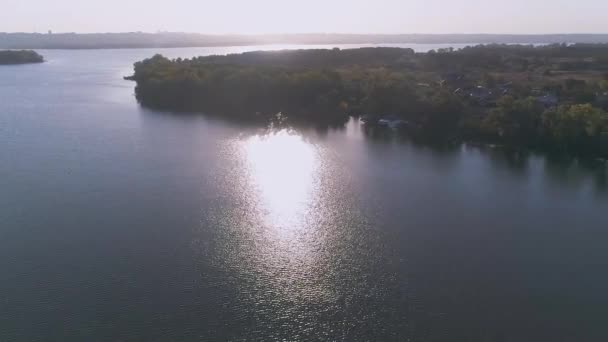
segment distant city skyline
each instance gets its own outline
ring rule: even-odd
[[[295,2],[272,0],[247,1],[239,0],[216,2],[189,0],[129,0],[82,1],[78,0],[0,0],[3,10],[0,16],[0,32],[79,32],[83,33],[100,32],[153,32],[162,31],[219,34],[242,33],[260,34],[295,33],[371,33],[386,34],[409,33],[446,34],[469,33],[512,34],[590,33],[608,33],[608,21],[604,17],[608,10],[608,0],[556,0],[549,2],[545,0],[521,0],[501,1],[495,0],[460,2],[441,0],[342,0],[326,1],[314,0]]]

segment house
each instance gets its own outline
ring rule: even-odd
[[[473,88],[472,88],[470,92],[470,97],[477,99],[484,99],[489,97],[492,96],[492,91],[489,89],[482,86],[478,86]]]
[[[493,100],[494,96],[493,91],[488,88],[481,86],[477,86],[473,88],[472,88],[469,93],[469,97],[475,101],[481,104],[486,104],[492,100]]]
[[[531,89],[531,93],[534,95],[541,96],[542,94],[542,89],[538,87],[535,87]]]
[[[605,93],[601,93],[597,94],[596,99],[596,106],[601,108],[605,110],[608,110],[608,92],[603,92]]]
[[[477,103],[478,105],[488,107],[495,106],[496,104],[497,95],[491,89],[481,86],[476,86],[469,91],[468,94],[471,100]]]
[[[458,87],[464,84],[465,80],[465,75],[461,73],[455,72],[449,72],[441,75],[441,79],[440,84],[442,86],[453,86]]]
[[[541,104],[546,108],[552,108],[557,106],[559,102],[559,101],[558,97],[552,94],[545,94],[545,95],[537,97],[536,98],[537,102]]]
[[[500,84],[497,89],[498,89],[499,92],[504,96],[509,94],[513,86],[513,83],[511,82],[505,82],[507,83]]]

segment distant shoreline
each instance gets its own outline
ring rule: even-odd
[[[427,52],[434,49],[449,48],[460,49],[465,47],[469,47],[481,45],[493,45],[493,43],[482,43],[470,42],[468,43],[321,43],[317,44],[311,43],[308,44],[304,43],[299,44],[291,43],[274,43],[215,45],[197,46],[156,46],[134,47],[105,47],[94,47],[70,48],[60,47],[27,49],[29,50],[68,51],[72,50],[77,51],[116,50],[145,50],[166,49],[190,49],[209,48],[270,47],[276,47],[276,49],[263,49],[263,51],[275,51],[301,49],[305,50],[316,49],[331,49],[335,48],[346,49],[356,49],[364,47],[379,48],[387,47],[402,48],[407,48],[419,46],[430,48],[427,50],[416,52]],[[505,43],[499,45],[506,45],[539,46],[550,45],[550,43],[524,43],[517,42],[513,43]],[[15,48],[1,49],[4,50],[24,50]],[[568,42],[562,44],[573,44]]]
[[[309,45],[348,44],[489,44],[539,44],[572,43],[608,44],[608,34],[551,34],[543,35],[536,34],[524,35],[502,34],[285,34],[263,35],[211,35],[192,33],[153,33],[134,32],[130,33],[88,33],[84,34],[74,33],[50,33],[46,34],[38,33],[0,33],[0,49],[81,49],[85,50],[98,49],[129,49],[217,47],[263,45]]]

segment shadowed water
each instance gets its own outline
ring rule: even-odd
[[[251,48],[65,51],[43,51],[47,64],[0,67],[0,341],[113,341],[304,340],[377,341],[604,341],[608,336],[606,324],[608,239],[606,216],[608,198],[605,167],[537,155],[468,146],[438,148],[417,145],[362,128],[354,119],[342,129],[263,129],[196,115],[178,115],[141,109],[134,99],[132,82],[122,80],[134,62],[160,51],[172,57],[244,51]]]

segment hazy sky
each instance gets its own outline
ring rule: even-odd
[[[179,0],[0,0],[0,31],[45,32],[50,29],[56,32],[86,32],[171,31],[215,33],[288,33],[299,32],[368,33],[608,33],[608,0],[368,0],[312,0],[300,1],[278,0],[225,0],[221,1]]]

